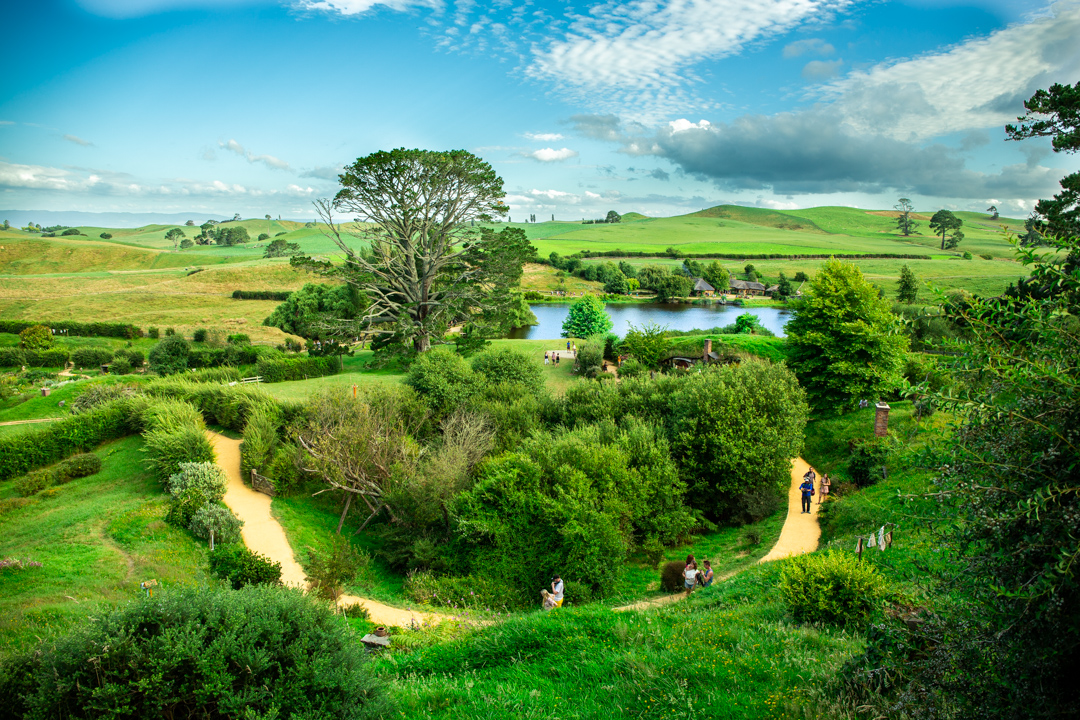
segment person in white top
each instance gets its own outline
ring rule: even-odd
[[[690,560],[686,565],[684,569],[684,585],[688,594],[693,591],[697,580],[698,571],[696,561]]]
[[[554,602],[554,607],[561,607],[564,597],[564,584],[560,577],[557,573],[553,578],[551,585],[551,597]]]

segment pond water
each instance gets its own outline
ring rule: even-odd
[[[769,307],[741,308],[729,305],[701,305],[646,303],[612,304],[605,306],[614,323],[613,332],[623,337],[632,323],[639,328],[643,323],[652,322],[676,330],[709,329],[734,323],[739,314],[748,313],[758,316],[760,323],[780,337],[784,337],[783,325],[790,319],[790,313],[787,309]],[[515,329],[509,337],[517,339],[553,339],[561,337],[562,324],[568,312],[569,303],[544,303],[530,305],[540,324]]]

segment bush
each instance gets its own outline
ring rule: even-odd
[[[308,575],[312,587],[320,597],[335,600],[343,593],[342,585],[354,581],[361,572],[369,567],[370,556],[353,546],[347,537],[333,536],[329,549],[322,551],[309,547],[309,560]]]
[[[20,347],[26,350],[36,351],[49,349],[54,344],[54,338],[49,327],[42,325],[33,325],[19,332],[20,343]]]
[[[275,359],[262,359],[258,360],[256,373],[267,383],[300,380],[313,377],[319,377],[333,375],[339,373],[339,359],[335,357],[300,357],[294,356]]]
[[[207,367],[189,371],[183,377],[184,380],[203,383],[218,383],[227,384],[231,382],[238,382],[243,378],[238,368],[222,366],[220,367]]]
[[[132,373],[132,365],[126,357],[118,357],[109,365],[109,373],[117,375],[126,375]]]
[[[273,459],[278,443],[278,434],[279,414],[269,406],[262,406],[253,411],[244,427],[241,447],[241,473],[246,482],[252,469],[269,476],[268,466]]]
[[[239,590],[177,587],[129,602],[24,655],[12,658],[0,672],[0,699],[11,716],[39,720],[61,713],[71,717],[137,717],[264,718],[359,719],[386,717],[389,709],[365,662],[363,647],[330,608],[293,590],[256,585]]]
[[[579,582],[571,580],[566,580],[564,586],[564,596],[565,600],[564,605],[578,606],[586,604],[594,600],[594,594],[592,589],[589,585]]]
[[[132,397],[138,393],[138,388],[132,385],[116,384],[98,382],[85,387],[82,391],[71,403],[72,413],[81,413],[115,400]]]
[[[166,338],[176,336],[176,332],[174,328],[170,327],[165,330],[165,334]]]
[[[202,507],[195,511],[187,527],[195,537],[206,540],[213,538],[213,544],[237,543],[241,541],[241,528],[244,524],[229,508],[219,504],[211,504]]]
[[[167,517],[168,521],[180,527],[189,527],[195,515],[209,504],[219,503],[227,490],[227,478],[224,471],[211,461],[179,462],[177,471],[166,479],[166,489],[170,496],[170,506]],[[205,523],[214,522],[218,517],[206,517]],[[208,531],[205,537],[209,537]]]
[[[86,336],[117,337],[131,339],[141,337],[142,333],[140,329],[134,325],[122,323],[61,321],[50,321],[48,324],[51,329],[66,336]],[[0,319],[0,332],[17,334],[30,326],[44,324],[32,321],[21,321]]]
[[[597,377],[602,370],[603,362],[603,337],[582,342],[578,347],[575,363],[582,377],[593,378]]]
[[[230,582],[233,588],[237,590],[246,585],[281,585],[281,564],[248,549],[241,543],[234,543],[216,549],[210,554],[209,565],[211,572],[216,576]]]
[[[61,484],[72,479],[86,477],[95,474],[102,469],[102,459],[93,453],[80,453],[64,461],[58,468],[57,479]]]
[[[98,236],[102,239],[110,239],[113,237],[111,233],[105,232],[103,232]]]
[[[988,254],[980,254],[979,257],[986,260],[993,260],[994,255]]]
[[[451,352],[444,348],[436,348],[421,354],[411,366],[404,382],[423,396],[436,416],[442,415],[462,405],[477,392],[478,378],[472,369],[462,357]]]
[[[859,487],[866,487],[874,484],[883,478],[885,464],[889,454],[889,447],[886,440],[882,438],[877,439],[860,441],[853,446],[848,462],[848,474]]]
[[[648,373],[648,369],[644,364],[633,358],[624,361],[618,369],[618,376],[621,378],[629,378],[638,377]]]
[[[159,328],[151,326],[147,332],[148,337],[152,339],[158,339],[160,335],[159,332]]]
[[[193,426],[174,430],[151,431],[144,434],[145,451],[149,457],[148,463],[157,478],[164,481],[179,470],[184,463],[213,463],[215,459],[213,449],[202,426]]]
[[[194,331],[193,336],[193,342],[206,342],[208,333],[205,328],[199,328]]]
[[[125,348],[118,350],[114,353],[114,359],[125,358],[130,364],[133,369],[141,368],[144,364],[146,359],[144,354],[138,350]]]
[[[231,345],[249,345],[251,342],[250,336],[242,333],[237,333],[235,334],[231,334],[227,336],[227,343]]]
[[[32,496],[48,487],[53,486],[55,478],[54,474],[44,470],[36,470],[27,474],[15,482],[14,487],[17,494],[24,498]]]
[[[133,430],[124,400],[100,405],[88,411],[52,423],[40,430],[33,430],[6,437],[0,437],[0,481],[21,475],[32,469],[53,463],[81,450],[89,450],[105,441],[130,434]]]
[[[471,361],[472,371],[483,376],[489,384],[515,383],[535,394],[539,394],[544,386],[542,365],[530,356],[508,347],[487,350],[479,354]]]
[[[685,563],[681,561],[670,561],[661,566],[660,579],[660,585],[662,590],[669,592],[678,592],[685,589],[685,577],[684,575]]]
[[[68,357],[68,351],[62,348],[54,348],[46,350],[31,351],[13,347],[0,348],[0,367],[17,367],[21,366],[34,367],[61,367],[66,364]]]
[[[69,228],[64,230],[61,234],[63,236],[72,236],[83,235],[77,228]]]
[[[173,335],[167,333],[167,337],[156,345],[149,353],[150,370],[161,375],[168,375],[183,371],[188,367],[188,358],[190,354],[190,347],[188,341],[181,336]]]
[[[782,570],[780,588],[786,604],[797,622],[825,622],[840,625],[859,625],[866,621],[875,605],[885,595],[885,580],[870,563],[861,562],[854,556],[835,549],[823,553],[813,553],[792,558]]]

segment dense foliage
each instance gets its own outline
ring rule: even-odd
[[[212,573],[218,577],[227,581],[237,590],[247,585],[255,585],[259,584],[280,585],[281,567],[280,562],[273,562],[266,557],[250,550],[241,543],[232,543],[221,547],[216,547],[209,557],[209,566]]]
[[[562,326],[562,336],[569,338],[586,338],[593,335],[607,333],[613,326],[613,321],[606,311],[603,301],[592,295],[586,295],[571,304]]]
[[[74,336],[87,336],[116,337],[130,339],[141,337],[143,332],[134,325],[122,323],[62,321],[49,321],[48,326],[63,335]],[[22,321],[2,319],[0,323],[0,332],[17,334],[30,326],[43,324],[35,321]]]
[[[150,370],[163,376],[177,373],[187,369],[189,357],[191,353],[190,345],[186,339],[179,335],[167,335],[167,337],[157,344],[149,353]]]
[[[58,717],[105,718],[178,717],[219,718],[289,717],[330,720],[385,717],[386,705],[364,665],[362,646],[328,607],[294,591],[260,585],[239,590],[174,588],[109,611],[33,651],[5,663],[0,673],[0,700],[7,713],[30,720]]]
[[[788,560],[783,569],[780,587],[784,599],[794,618],[800,622],[824,622],[842,625],[863,625],[885,594],[885,581],[881,574],[869,563],[865,564],[851,554],[832,549],[826,552],[801,555]]]
[[[791,353],[791,363],[814,408],[843,412],[861,399],[876,401],[897,388],[909,340],[902,333],[899,319],[891,311],[890,304],[879,297],[876,288],[867,281],[855,265],[833,260],[825,263],[810,282],[806,296],[796,305],[794,317],[786,326]]]
[[[276,327],[288,333],[311,339],[360,334],[359,321],[367,306],[366,298],[353,286],[346,284],[333,285],[308,283],[299,290],[288,294],[284,297],[251,297],[254,293],[242,293],[242,297],[250,299],[270,299],[283,300],[263,322],[265,326]],[[278,295],[278,293],[260,293],[260,295]],[[243,291],[234,291],[234,298]]]

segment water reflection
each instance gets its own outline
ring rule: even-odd
[[[750,313],[757,316],[761,324],[780,337],[784,337],[783,327],[790,317],[790,312],[786,309],[767,307],[750,308],[716,305],[704,306],[681,304],[641,303],[609,304],[605,308],[614,321],[613,333],[624,336],[630,324],[640,326],[647,322],[653,322],[673,330],[709,329],[734,323],[737,316],[743,313]],[[509,337],[517,339],[552,339],[561,337],[562,324],[568,312],[569,303],[543,303],[530,306],[539,321],[538,325],[515,329]]]

